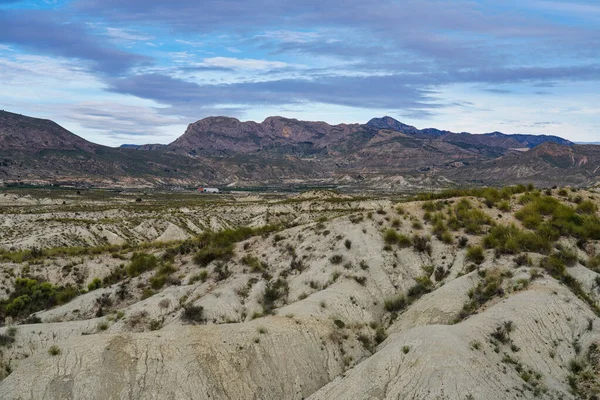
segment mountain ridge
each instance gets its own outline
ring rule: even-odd
[[[264,186],[313,185],[340,185],[355,191],[364,186],[403,191],[412,185],[435,188],[440,184],[468,184],[513,183],[531,181],[546,184],[572,182],[580,186],[598,182],[600,156],[593,146],[577,145],[561,138],[551,136],[513,135],[496,132],[489,134],[454,133],[430,128],[420,130],[389,117],[373,119],[366,124],[345,124],[331,125],[322,121],[304,121],[276,116],[267,118],[261,123],[228,117],[208,117],[189,124],[184,134],[169,144],[124,145],[117,149],[91,143],[50,121],[4,112],[0,115],[0,182],[7,184],[26,182],[46,183],[73,182],[77,184],[118,186],[221,185]]]

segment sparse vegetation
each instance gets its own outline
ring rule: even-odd
[[[482,264],[483,263],[485,259],[485,255],[482,247],[480,246],[470,246],[467,250],[466,256],[466,260],[470,262],[472,262],[478,265]]]
[[[0,300],[0,318],[3,320],[8,316],[23,318],[34,312],[54,307],[68,302],[79,294],[78,290],[72,286],[56,286],[50,283],[39,280],[27,278],[16,278],[14,288],[8,299]]]
[[[183,307],[183,312],[181,317],[184,322],[195,324],[201,324],[205,322],[204,314],[204,310],[202,306],[188,305]]]

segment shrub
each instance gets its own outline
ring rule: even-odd
[[[405,297],[403,297],[405,296],[401,294],[392,298],[385,300],[384,307],[386,311],[391,312],[397,312],[401,311],[407,306],[407,302]]]
[[[205,323],[203,306],[186,305],[182,314],[182,320],[186,322],[194,324],[197,323]]]
[[[107,322],[105,321],[103,321],[97,324],[97,328],[99,331],[103,331],[107,330],[109,326]]]
[[[510,208],[510,203],[507,201],[500,201],[502,202],[498,203],[498,206],[497,206],[500,211],[506,212],[510,211],[511,207]]]
[[[208,271],[204,269],[205,270],[202,270],[197,274],[191,277],[189,281],[189,284],[191,284],[195,283],[199,281],[204,282],[208,279]]]
[[[250,255],[245,255],[241,260],[241,262],[245,265],[249,266],[251,272],[262,272],[267,269],[266,268],[266,264],[262,263],[257,257]]]
[[[126,270],[128,275],[134,277],[139,275],[145,272],[153,269],[158,266],[158,260],[153,254],[137,253],[137,252],[132,255],[130,264],[127,266]]]
[[[452,217],[448,221],[448,225],[450,229],[455,230],[462,228],[464,228],[465,232],[471,234],[481,234],[483,231],[483,226],[491,224],[491,219],[482,211],[473,207],[471,203],[466,199],[462,199],[454,208]]]
[[[466,258],[466,260],[474,263],[478,265],[482,264],[485,259],[485,257],[483,249],[481,246],[472,246],[467,249]]]
[[[216,263],[213,270],[213,274],[215,275],[215,280],[218,282],[226,279],[232,274],[229,270],[228,265],[222,262],[217,262],[219,263]]]
[[[48,349],[48,353],[52,356],[55,356],[61,354],[61,350],[58,346],[54,345],[53,345]]]
[[[424,236],[414,235],[412,241],[414,250],[418,252],[423,252],[428,254],[431,255],[431,245],[428,238]]]
[[[18,328],[15,326],[8,326],[6,330],[6,334],[9,336],[13,338],[15,338],[18,331]]]
[[[102,281],[98,278],[94,278],[92,282],[89,283],[87,287],[89,292],[97,289],[101,287],[102,283]]]
[[[452,244],[454,241],[452,234],[449,233],[451,232],[444,232],[441,237],[441,241],[446,244]]]
[[[597,212],[597,206],[592,202],[588,200],[579,203],[576,208],[576,212],[580,214],[593,214]]]
[[[483,243],[486,248],[492,248],[496,250],[497,254],[516,254],[522,251],[533,252],[546,253],[551,250],[552,243],[548,238],[537,233],[529,232],[525,232],[513,225],[508,226],[496,225],[490,231],[484,238]]]
[[[233,256],[234,244],[242,241],[256,235],[266,234],[278,230],[278,226],[268,225],[264,227],[254,229],[247,227],[243,227],[236,229],[229,229],[217,232],[207,232],[199,236],[195,241],[195,245],[200,248],[194,256],[194,262],[201,266],[205,266],[215,260],[228,260]],[[277,241],[284,238],[279,235],[275,235]]]
[[[341,329],[343,329],[345,328],[345,324],[342,320],[336,319],[333,321],[336,326]]]
[[[11,336],[7,334],[0,334],[0,347],[10,347],[15,340],[14,337]]]
[[[14,291],[10,294],[8,299],[0,300],[0,316],[3,319],[8,315],[15,317],[23,317],[35,312],[63,304],[68,302],[79,294],[78,290],[71,286],[56,286],[50,283],[29,278],[16,278]]]
[[[513,329],[513,325],[512,321],[506,321],[500,325],[496,327],[496,330],[489,335],[494,339],[503,344],[507,344],[510,340],[510,334]]]
[[[430,292],[433,286],[433,283],[428,276],[422,276],[424,277],[419,277],[414,280],[416,280],[416,284],[408,290],[408,295],[411,301],[411,302],[417,299],[423,295]]]
[[[262,303],[265,314],[270,314],[274,308],[275,304],[278,300],[286,297],[289,293],[289,289],[287,281],[283,279],[279,278],[276,281],[267,283],[263,297]]]
[[[335,265],[341,264],[343,261],[343,256],[341,255],[336,254],[336,255],[331,256],[329,259],[330,262]]]
[[[347,249],[351,249],[352,243],[349,239],[346,239],[344,243],[344,244]]]
[[[396,245],[400,247],[407,247],[411,245],[411,239],[405,235],[400,234],[393,229],[387,229],[384,233],[384,242],[388,245]]]

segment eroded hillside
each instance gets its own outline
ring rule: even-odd
[[[600,393],[600,308],[600,254],[599,193],[567,189],[537,190],[523,186],[423,195],[411,200],[355,198],[320,191],[292,197],[228,196],[213,198],[159,195],[75,199],[5,196],[2,218],[9,231],[2,231],[0,260],[4,299],[0,305],[1,399],[196,398],[276,399],[543,398],[555,399],[594,398]]]

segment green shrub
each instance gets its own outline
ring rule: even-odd
[[[483,249],[481,246],[472,246],[467,249],[466,258],[467,261],[472,262],[478,265],[482,264],[485,259],[485,257]]]
[[[502,287],[503,280],[504,278],[502,274],[496,273],[494,274],[486,274],[483,280],[473,289],[469,291],[469,300],[464,305],[457,319],[459,321],[464,319],[471,315],[490,300],[495,297],[504,295],[504,291]]]
[[[194,255],[194,262],[201,266],[206,266],[211,262],[217,260],[227,261],[233,256],[235,243],[245,240],[253,236],[267,234],[276,230],[280,227],[272,225],[268,225],[264,227],[253,229],[248,227],[244,227],[236,229],[229,229],[217,232],[208,232],[201,235],[195,240],[195,245],[199,248],[198,252]]]
[[[513,225],[508,226],[500,225],[496,225],[490,229],[490,231],[484,238],[483,243],[486,248],[494,248],[498,254],[517,254],[523,251],[532,252],[546,253],[550,251],[552,246],[551,240],[537,233],[529,232],[525,232]]]
[[[153,269],[158,266],[158,260],[153,254],[139,253],[136,252],[132,255],[130,264],[126,267],[127,274],[132,277],[137,276],[145,272]]]
[[[79,291],[75,288],[68,285],[63,287],[52,285],[51,283],[29,278],[16,278],[14,290],[9,296],[8,299],[0,300],[0,316],[3,320],[7,315],[14,317],[24,317],[32,313],[66,303],[78,295]]]
[[[409,237],[406,236],[397,232],[393,229],[387,229],[384,233],[384,242],[388,245],[396,245],[400,247],[409,247],[412,243]]]
[[[597,211],[597,207],[594,203],[589,200],[587,200],[579,203],[576,208],[576,212],[580,214],[595,214]]]
[[[89,292],[97,289],[101,287],[102,283],[102,281],[98,278],[94,278],[92,282],[89,283],[87,287]]]
[[[53,345],[48,349],[48,353],[52,356],[55,356],[61,354],[61,350],[58,346],[54,345]]]
[[[454,239],[451,233],[449,232],[444,232],[441,236],[441,241],[444,243],[449,245],[454,243]]]
[[[507,212],[511,210],[510,204],[509,202],[505,200],[506,201],[500,201],[502,202],[498,203],[497,207],[500,211]]]
[[[526,187],[523,185],[518,185],[514,186],[505,187],[499,190],[494,188],[481,188],[459,189],[451,189],[436,193],[419,193],[413,200],[421,201],[430,200],[447,199],[457,197],[466,197],[471,196],[485,199],[496,203],[499,200],[508,200],[512,195],[534,190],[534,187]]]
[[[245,255],[241,260],[241,262],[245,265],[249,266],[251,272],[262,272],[267,269],[266,268],[266,264],[262,263],[257,257],[250,255]]]
[[[466,199],[462,199],[455,207],[453,211],[453,215],[448,219],[448,227],[452,230],[457,230],[464,227],[465,232],[471,234],[481,234],[483,231],[483,226],[491,224],[491,220],[489,216],[479,209],[473,207],[471,203]]]
[[[600,272],[600,255],[597,255],[593,257],[590,257],[586,264],[587,268],[588,268],[596,272]]]
[[[419,277],[415,279],[416,281],[415,285],[409,289],[408,294],[411,303],[423,295],[430,292],[433,287],[433,283],[428,276],[422,276],[424,277]]]

